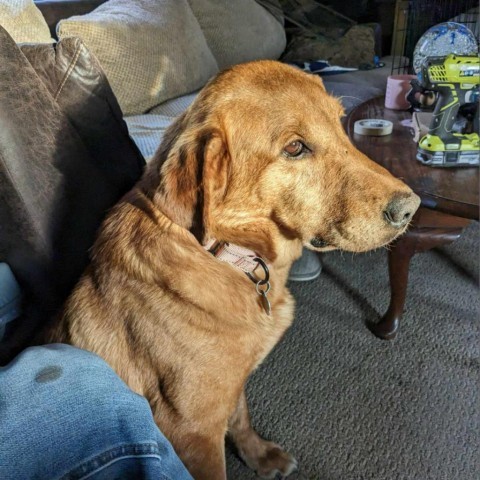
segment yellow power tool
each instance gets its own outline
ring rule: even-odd
[[[453,53],[445,57],[429,57],[425,59],[421,69],[419,82],[423,90],[437,92],[438,96],[429,129],[429,133],[420,139],[417,155],[417,159],[423,163],[435,166],[445,167],[460,166],[471,166],[480,164],[480,142],[477,111],[478,104],[480,77],[480,60],[478,56],[458,56]],[[461,113],[468,112],[471,128],[455,129],[459,124],[459,109]]]

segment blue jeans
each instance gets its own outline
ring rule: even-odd
[[[191,480],[192,478],[176,455],[171,445],[155,425],[149,405],[145,398],[132,392],[105,362],[94,354],[67,345],[56,344],[47,346],[28,348],[5,367],[0,367],[0,479],[5,480],[53,479],[74,480],[124,480]]]

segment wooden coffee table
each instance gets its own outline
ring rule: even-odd
[[[421,206],[417,212],[407,233],[394,242],[388,254],[388,261],[391,295],[390,304],[386,313],[378,323],[367,322],[368,328],[377,336],[383,339],[393,339],[396,335],[404,309],[410,261],[413,255],[452,242],[460,237],[464,228],[479,217],[479,169],[475,167],[442,168],[426,166],[415,159],[417,146],[414,141],[409,127],[402,126],[401,121],[412,118],[410,112],[390,110],[384,107],[384,97],[378,97],[355,107],[346,118],[344,124],[348,135],[353,144],[361,151],[409,185],[421,199]],[[354,133],[354,121],[367,118],[384,119],[393,122],[393,134],[383,137],[363,136]]]

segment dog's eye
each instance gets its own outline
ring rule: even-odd
[[[289,157],[298,157],[307,151],[306,147],[302,142],[297,140],[297,141],[292,142],[285,147],[284,148],[284,154]]]

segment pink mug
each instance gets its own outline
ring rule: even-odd
[[[410,80],[417,78],[416,75],[409,75],[405,74],[403,75],[392,75],[388,77],[385,100],[385,107],[389,109],[400,110],[406,110],[410,107],[410,103],[406,100],[406,96],[411,89]]]

